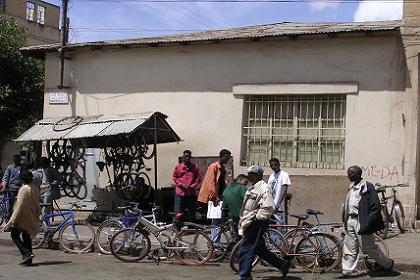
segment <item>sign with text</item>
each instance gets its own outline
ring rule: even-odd
[[[69,102],[69,97],[67,92],[50,92],[49,95],[49,104],[68,104]]]

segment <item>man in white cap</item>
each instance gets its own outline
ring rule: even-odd
[[[248,168],[248,179],[252,186],[246,191],[240,215],[239,227],[239,233],[243,235],[240,247],[239,265],[240,267],[240,279],[252,279],[251,273],[252,269],[252,263],[256,255],[271,265],[281,270],[284,278],[287,274],[290,266],[290,262],[280,258],[275,254],[267,249],[264,240],[263,235],[268,229],[270,218],[274,211],[275,206],[272,193],[267,184],[263,180],[263,175],[264,171],[262,166],[256,165]]]

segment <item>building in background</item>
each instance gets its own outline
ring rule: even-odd
[[[59,42],[60,36],[59,23],[60,11],[60,7],[43,1],[33,0],[29,1],[13,0],[0,0],[0,14],[4,14],[15,19],[20,25],[24,27],[27,33],[27,37],[26,46],[50,44]]]

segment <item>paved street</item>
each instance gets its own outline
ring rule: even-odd
[[[41,249],[35,251],[34,265],[30,267],[24,267],[17,265],[20,259],[17,249],[8,242],[6,233],[1,233],[0,279],[29,279],[33,280],[56,279],[77,280],[118,279],[124,280],[143,279],[151,280],[160,279],[237,279],[237,276],[232,273],[227,263],[219,264],[212,264],[201,267],[193,267],[183,266],[176,263],[162,263],[158,265],[149,261],[138,263],[123,263],[117,260],[112,256],[105,256],[92,253],[78,255],[65,253],[61,251]],[[357,278],[362,280],[369,279],[420,279],[420,238],[418,234],[411,233],[397,236],[389,240],[391,255],[395,260],[398,272],[394,276],[382,277],[371,277],[367,275]],[[287,279],[291,280],[334,279],[339,273],[330,273],[319,275],[313,275],[296,270],[292,270]],[[275,280],[281,279],[278,271],[260,266],[255,269],[254,279]]]

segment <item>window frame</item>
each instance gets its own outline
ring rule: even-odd
[[[36,21],[38,24],[45,25],[45,19],[46,11],[46,7],[39,5],[37,5],[36,12]],[[41,14],[41,10],[43,11]],[[42,17],[42,21],[41,19]]]
[[[28,1],[26,3],[26,19],[29,21],[34,22],[36,20],[36,16],[35,12],[36,8],[36,4],[34,2]]]
[[[328,94],[313,95],[305,94],[299,95],[293,94],[287,95],[283,94],[277,95],[273,94],[269,95],[251,94],[244,96],[244,108],[243,112],[241,165],[263,164],[268,166],[268,160],[273,157],[279,158],[283,167],[298,168],[331,169],[344,169],[346,121],[346,109],[347,99],[345,94]],[[289,109],[288,115],[274,116],[276,107]],[[339,105],[339,112],[334,111],[333,113],[321,111],[323,107],[328,109],[330,107],[335,109]],[[317,114],[309,117],[308,112],[314,113],[316,109],[315,103],[319,106]],[[261,116],[250,116],[251,106],[255,106],[253,113]],[[310,103],[313,107],[312,111],[307,108]],[[254,141],[259,136],[259,144]],[[256,106],[261,106],[259,113]],[[286,106],[281,102],[291,104]],[[259,122],[259,127],[254,123]],[[314,161],[314,154],[317,155]],[[250,144],[250,140],[255,142]],[[306,108],[300,107],[305,105]]]

